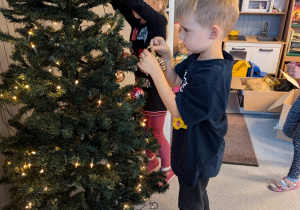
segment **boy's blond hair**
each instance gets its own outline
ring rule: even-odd
[[[222,32],[222,38],[226,37],[232,29],[239,15],[239,12],[237,0],[180,0],[175,10],[175,17],[178,19],[183,19],[188,17],[192,14],[195,14],[196,20],[200,25],[205,26],[212,27],[210,26],[216,25],[220,27]]]

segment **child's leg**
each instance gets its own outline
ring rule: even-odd
[[[297,129],[299,130],[300,118],[300,98],[299,96],[291,108],[289,112],[285,123],[283,129],[284,134],[289,137],[292,138],[294,138],[294,135]]]
[[[163,129],[165,120],[165,115],[161,116],[150,116],[149,119],[150,126],[153,130],[154,135],[158,141],[161,147],[160,146],[159,152],[161,159],[161,167],[164,168],[169,168],[170,166],[170,145],[166,138],[165,137]]]
[[[150,116],[145,115],[146,123],[145,121],[146,127],[145,126],[146,130],[146,131],[149,129],[150,125]],[[146,155],[147,153],[148,158],[150,158],[150,159],[155,157],[156,156],[155,153],[154,153],[150,150],[146,150]]]
[[[289,170],[288,177],[293,179],[292,181],[298,180],[300,173],[300,129],[297,129],[295,133],[294,134],[293,140],[294,152],[293,160],[291,166]]]
[[[184,210],[209,210],[209,201],[206,189],[209,181],[209,179],[198,179],[196,185],[192,189],[187,187],[185,183],[185,182],[178,178],[179,184],[179,190],[178,205],[179,209]]]

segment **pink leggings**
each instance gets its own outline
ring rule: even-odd
[[[159,150],[159,152],[161,159],[161,166],[162,168],[166,168],[170,166],[170,145],[166,138],[165,137],[163,130],[165,118],[166,117],[165,115],[159,116],[147,116],[146,114],[145,118],[147,119],[146,124],[146,128],[147,130],[150,126],[153,130],[153,133],[158,142],[161,146]],[[154,153],[151,152],[151,150],[146,150],[146,153],[149,158],[153,157]]]

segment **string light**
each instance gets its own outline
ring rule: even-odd
[[[31,45],[31,46],[35,53],[37,54],[38,53],[36,47],[32,42]]]
[[[79,83],[79,81],[77,80],[75,80],[75,85],[78,85]]]
[[[79,155],[77,158],[77,162],[75,163],[75,167],[76,169],[79,165],[80,167],[79,159]]]
[[[147,119],[143,119],[142,123],[141,121],[141,126],[144,127],[146,126],[146,123],[144,123],[148,120]]]
[[[44,169],[41,169],[40,172],[41,174],[44,173]]]
[[[100,106],[102,102],[99,98],[98,102],[98,106]]]
[[[59,84],[57,87],[57,90],[60,90],[61,88],[61,86]]]
[[[57,25],[57,22],[53,22],[54,25]]]
[[[29,201],[28,205],[25,206],[26,209],[31,209],[32,205],[31,201],[30,203]]]
[[[107,168],[111,169],[111,165],[109,163],[105,166],[107,166]]]
[[[124,209],[128,209],[130,207],[126,204],[124,204]]]
[[[10,165],[11,163],[11,161],[7,161],[7,164]]]
[[[25,172],[21,172],[23,173],[20,175],[25,176],[26,175]]]
[[[13,88],[17,90],[19,88],[16,86]]]
[[[25,88],[28,89],[29,87],[29,85],[25,85]]]
[[[17,100],[17,97],[16,96],[12,96],[13,99],[16,100]]]
[[[93,168],[94,164],[94,158],[91,159],[90,167]]]
[[[45,192],[49,190],[48,189],[46,186],[44,189]]]

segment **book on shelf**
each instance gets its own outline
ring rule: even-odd
[[[285,52],[289,53],[290,48],[293,36],[293,35],[295,31],[294,29],[290,28],[289,33],[288,39],[287,42],[288,40],[287,45],[287,51]]]
[[[294,8],[292,14],[292,25],[300,25],[300,0],[295,0]]]

